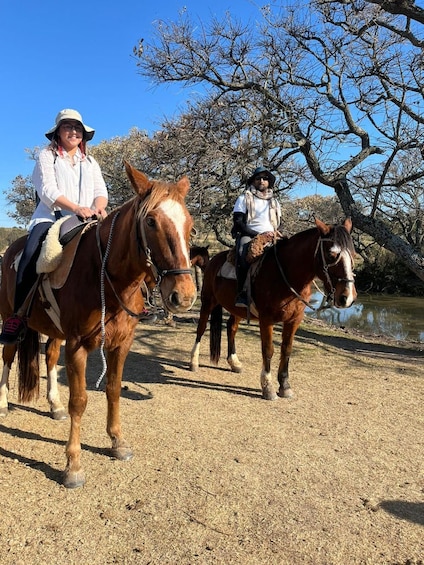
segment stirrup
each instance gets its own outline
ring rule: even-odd
[[[248,307],[248,300],[247,295],[245,291],[241,291],[237,296],[235,302],[235,306],[238,307]]]

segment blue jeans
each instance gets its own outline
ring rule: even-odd
[[[29,234],[19,263],[16,282],[14,305],[15,314],[23,304],[29,292],[37,280],[36,264],[41,248],[43,242],[53,222],[42,222],[35,225],[32,229]]]

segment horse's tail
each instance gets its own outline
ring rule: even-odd
[[[39,396],[39,382],[40,378],[39,367],[39,333],[32,329],[28,328],[23,339],[17,345],[18,357],[19,389],[19,402],[27,403]]]
[[[222,319],[222,306],[218,304],[212,311],[210,317],[210,359],[213,364],[218,364],[220,358],[221,350]]]

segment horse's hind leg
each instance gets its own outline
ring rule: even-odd
[[[242,363],[240,362],[236,353],[235,342],[235,338],[239,325],[241,318],[237,317],[233,315],[230,315],[227,321],[227,361],[231,368],[231,371],[237,373],[242,373]]]
[[[46,355],[47,375],[47,397],[50,407],[50,413],[52,418],[58,421],[67,419],[67,411],[61,401],[57,383],[57,364],[60,354],[60,349],[62,340],[49,338],[47,341],[45,348]]]
[[[0,417],[6,417],[8,413],[8,387],[9,377],[11,369],[17,350],[16,345],[5,345],[3,348],[2,358],[3,356],[3,367],[1,379],[0,384]]]

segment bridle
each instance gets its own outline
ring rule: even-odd
[[[138,247],[146,256],[146,261],[147,267],[150,267],[155,281],[155,287],[159,287],[161,282],[162,278],[169,275],[191,274],[191,268],[181,269],[160,269],[154,262],[152,258],[151,250],[148,244],[144,225],[144,221],[137,221],[137,239]]]
[[[148,244],[144,224],[144,218],[139,218],[140,214],[136,213],[136,217],[142,221],[137,221],[136,238],[139,251],[145,254],[147,267],[151,269],[155,285],[153,290],[160,289],[160,285],[163,278],[170,275],[191,274],[191,268],[181,269],[162,269],[153,261],[151,250]],[[114,225],[121,211],[117,210],[112,220],[107,243],[104,253],[102,251],[100,236],[100,221],[97,225],[96,232],[96,239],[102,266],[101,271],[101,287],[103,287],[103,280],[106,278],[121,308],[130,316],[136,318],[141,318],[144,314],[143,312],[137,313],[130,310],[122,301],[115,289],[109,274],[106,269],[106,265],[112,241]],[[104,291],[102,294],[102,308],[104,301]]]
[[[315,259],[319,251],[320,253],[323,271],[330,290],[326,297],[327,304],[330,304],[334,302],[335,289],[328,271],[328,269],[337,265],[340,261],[342,257],[341,252],[335,261],[331,263],[327,263],[325,257],[323,245],[324,242],[329,242],[335,244],[334,240],[330,238],[324,238],[320,236],[318,240],[314,255]],[[337,278],[335,282],[343,282],[347,284],[354,284],[354,279],[342,278]],[[351,261],[352,271],[353,273],[353,267],[354,263],[352,255],[350,251],[346,248],[348,254]]]
[[[120,210],[118,209],[112,219],[106,247],[103,254],[100,237],[100,231],[101,221],[98,222],[96,228],[96,238],[101,264],[100,288],[101,292],[101,335],[100,352],[103,367],[102,372],[96,383],[96,388],[98,388],[107,371],[107,363],[104,351],[106,332],[106,308],[104,286],[104,279],[106,278],[120,307],[131,317],[139,319],[144,315],[144,312],[136,313],[129,309],[122,301],[115,288],[107,271],[106,266],[111,246],[115,223],[119,216]],[[136,237],[138,249],[146,255],[146,264],[151,270],[154,278],[155,284],[154,290],[159,289],[162,278],[168,275],[185,274],[191,273],[191,269],[176,269],[162,270],[155,264],[152,258],[152,254],[148,244],[143,222],[144,218],[141,218],[141,214],[137,213],[135,215],[137,222]],[[142,292],[140,287],[138,292]],[[139,207],[142,205],[140,201]]]
[[[330,242],[335,245],[335,241],[330,238],[326,238],[319,236],[314,254],[314,260],[320,252],[322,264],[322,268],[328,285],[330,289],[325,298],[325,305],[318,308],[316,308],[309,302],[302,297],[291,285],[288,281],[277,255],[277,247],[275,243],[273,246],[275,259],[280,273],[284,282],[289,289],[296,297],[298,299],[309,308],[314,311],[320,310],[330,306],[334,301],[335,289],[328,271],[328,269],[338,264],[341,259],[341,253],[333,263],[327,263],[325,256],[323,244],[325,242]],[[354,283],[354,279],[340,278],[336,278],[337,282]],[[354,263],[353,258],[349,250],[346,248],[352,263],[352,268]]]

